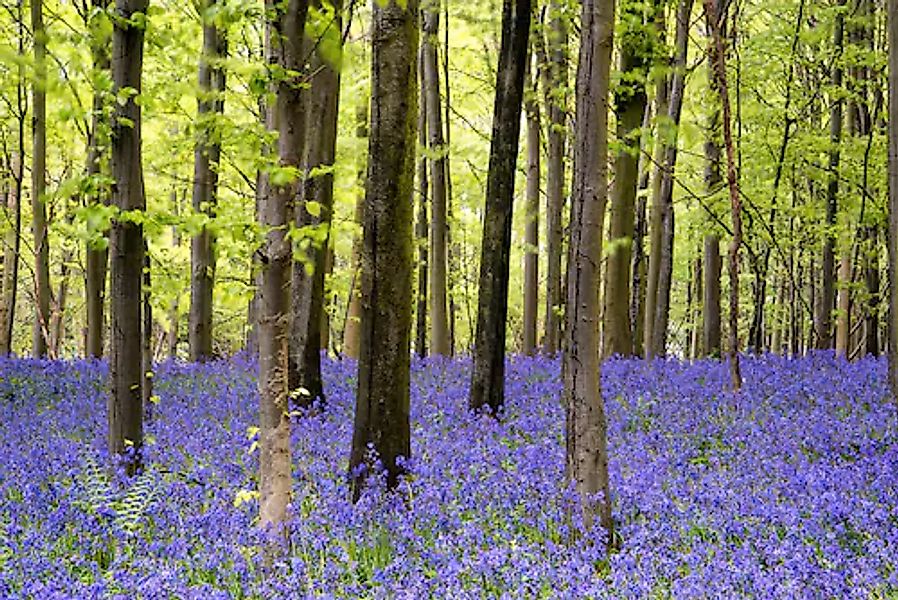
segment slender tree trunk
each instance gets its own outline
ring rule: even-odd
[[[507,305],[515,168],[518,150],[525,70],[530,26],[531,8],[530,0],[503,0],[502,36],[497,76],[481,255],[478,312],[473,357],[474,361],[469,403],[471,410],[487,409],[497,416],[503,404]]]
[[[658,251],[653,253],[658,261],[652,334],[652,355],[663,356],[666,352],[669,322],[670,294],[672,282],[675,227],[674,223],[673,188],[678,146],[677,133],[680,124],[685,87],[690,24],[693,0],[680,0],[677,9],[675,47],[669,86],[667,121],[674,131],[659,134],[662,162],[655,175],[661,179],[656,189],[658,196],[655,202],[655,210],[660,215],[654,218],[661,229],[654,237],[659,243]]]
[[[260,418],[260,524],[263,528],[270,527],[285,535],[291,491],[291,469],[290,428],[288,412],[288,375],[289,291],[292,256],[290,243],[286,235],[294,199],[299,191],[299,174],[305,138],[305,114],[302,91],[305,78],[304,30],[308,5],[307,0],[292,0],[282,3],[266,0],[266,10],[268,17],[268,61],[277,65],[273,84],[277,92],[271,118],[277,129],[278,166],[272,169],[265,184],[259,212],[260,224],[266,232],[265,242],[259,251],[261,263],[258,316]]]
[[[418,249],[417,298],[416,303],[416,352],[418,356],[423,358],[427,353],[428,257],[429,228],[427,212],[429,189],[428,164],[426,155],[422,154],[417,157],[418,167],[418,211],[416,227],[416,234]],[[427,101],[424,71],[424,46],[422,43],[418,53],[419,81],[420,88],[419,95],[418,144],[420,148],[427,148]]]
[[[113,220],[110,238],[111,306],[110,373],[111,387],[108,405],[108,442],[110,455],[125,454],[129,472],[136,472],[141,466],[140,454],[143,438],[143,413],[142,388],[144,376],[141,344],[143,327],[141,322],[142,278],[144,263],[144,242],[142,225],[134,220],[120,218]],[[140,213],[146,208],[141,157],[141,107],[140,100],[145,28],[137,25],[132,17],[137,13],[146,15],[148,0],[115,0],[118,19],[114,20],[112,59],[114,94],[128,98],[116,104],[116,112],[112,124],[111,154],[114,204],[119,210]]]
[[[648,188],[650,171],[648,158],[651,149],[647,147],[640,155],[638,163],[638,180],[636,204],[636,211],[631,269],[632,277],[629,319],[630,318],[633,343],[633,355],[638,356],[644,356],[644,347],[643,343],[644,331],[647,266],[645,251],[645,240],[647,232],[647,204],[646,195]],[[642,124],[643,140],[648,140],[646,133],[650,128],[652,107],[649,102],[646,106]]]
[[[310,67],[312,76],[307,108],[308,114],[317,115],[318,127],[309,127],[306,132],[304,176],[301,186],[300,205],[296,207],[295,224],[299,229],[313,227],[324,231],[323,236],[310,244],[303,259],[293,263],[289,388],[300,393],[294,399],[300,406],[309,406],[316,398],[324,400],[320,349],[321,325],[325,302],[325,273],[334,201],[334,180],[332,172],[316,174],[316,170],[331,170],[335,164],[340,80],[338,69],[340,57],[333,64],[313,38],[305,41],[314,50]],[[329,23],[338,39],[342,33],[341,5],[334,5],[335,15]],[[312,6],[317,9],[321,7],[320,0],[312,0]]]
[[[527,62],[525,101],[525,109],[527,121],[527,141],[528,163],[527,167],[524,253],[523,352],[531,356],[536,350],[537,342],[537,318],[539,290],[538,286],[539,250],[539,221],[541,170],[540,160],[541,156],[541,119],[537,94],[537,78],[528,73],[532,68],[532,56]]]
[[[179,341],[180,302],[179,300],[180,294],[176,293],[173,298],[169,308],[169,328],[167,337],[169,358],[177,358],[177,353]],[[173,207],[174,215],[177,218],[182,216],[182,205],[177,190],[173,188],[170,194],[170,200]],[[171,227],[172,243],[172,248],[176,251],[180,248],[182,240],[180,229],[177,224]]]
[[[416,118],[416,56],[418,41],[418,9],[416,0],[391,1],[386,4],[374,3],[373,15],[371,96],[372,100],[368,175],[366,183],[361,287],[363,303],[357,396],[349,469],[353,500],[361,496],[374,459],[379,460],[386,471],[388,487],[395,489],[404,470],[403,460],[410,457],[409,403],[410,399],[410,352],[413,241],[412,235]]]
[[[33,329],[32,348],[34,357],[39,358],[47,355],[50,321],[50,306],[49,245],[46,204],[46,97],[47,74],[46,67],[46,50],[47,36],[43,22],[43,0],[31,0],[31,23],[34,47],[34,63],[35,75],[33,83],[32,152],[32,231],[34,238],[35,258],[34,277],[36,314]]]
[[[19,60],[17,70],[14,115],[15,113],[15,131],[14,144],[9,161],[10,179],[8,191],[1,199],[4,206],[4,216],[10,226],[3,238],[3,255],[2,288],[0,288],[0,356],[10,355],[12,351],[12,341],[17,295],[20,245],[21,241],[21,203],[24,175],[25,133],[25,124],[27,109],[25,78],[25,25],[23,11],[23,3],[19,2],[16,6],[15,20],[17,35],[17,56]]]
[[[701,345],[702,334],[701,336],[702,327],[700,322],[703,313],[702,309],[703,293],[703,274],[702,247],[700,246],[697,250],[693,265],[694,299],[694,306],[689,316],[690,322],[689,354],[690,358],[695,359],[699,358],[702,354]]]
[[[889,289],[888,344],[889,382],[894,401],[898,404],[898,284],[898,209],[898,0],[888,0],[887,22],[889,55],[888,56],[888,205],[889,230],[888,241],[889,258],[888,271],[890,284]]]
[[[615,109],[617,116],[617,139],[620,145],[614,157],[614,184],[611,197],[611,216],[606,279],[604,325],[604,347],[606,355],[629,355],[634,351],[633,336],[629,316],[631,258],[635,224],[635,204],[637,192],[642,125],[647,104],[646,79],[650,58],[644,38],[648,35],[644,21],[643,3],[636,0],[622,0],[621,4],[620,67],[622,78],[615,91]]]
[[[147,243],[144,239],[143,246],[143,266],[141,298],[142,316],[141,358],[142,370],[142,402],[148,418],[152,419],[151,402],[153,391],[153,316],[151,298],[152,285],[151,274],[151,261]]]
[[[837,313],[835,343],[836,355],[848,358],[850,333],[850,287],[852,276],[851,254],[843,254],[840,260],[838,275]]]
[[[424,0],[423,5],[424,34],[422,42],[424,84],[427,122],[431,178],[431,210],[430,297],[431,349],[433,354],[447,356],[451,354],[447,300],[448,233],[447,216],[446,166],[440,93],[440,81],[437,51],[440,10],[440,0]]]
[[[719,248],[720,244],[719,237],[713,233],[704,237],[704,246],[705,280],[703,301],[703,324],[702,347],[703,355],[717,358],[721,357],[721,278],[722,262]]]
[[[198,138],[195,150],[192,204],[195,212],[205,214],[210,221],[214,219],[218,193],[219,165],[221,154],[221,137],[217,121],[224,112],[225,72],[223,62],[227,55],[226,33],[216,23],[216,13],[219,8],[217,0],[202,0],[203,40],[202,53],[199,62],[199,90],[197,118]],[[202,229],[191,241],[191,295],[188,338],[190,361],[203,362],[213,357],[213,292],[216,263],[214,234],[210,225],[204,225]]]
[[[607,426],[600,382],[599,327],[599,293],[604,213],[608,194],[607,169],[609,81],[613,44],[614,0],[583,0],[581,18],[581,45],[576,86],[577,103],[574,142],[574,170],[565,331],[563,358],[564,403],[567,413],[567,477],[574,482],[579,497],[584,525],[589,530],[597,518],[607,535],[604,544],[609,547],[613,542],[612,512],[608,473]]]
[[[842,86],[843,74],[841,63],[841,56],[843,47],[844,17],[841,11],[836,12],[833,42],[838,56],[833,63],[831,74],[831,84],[836,91],[831,99],[830,114],[830,143],[826,200],[826,227],[824,238],[821,287],[820,334],[817,347],[821,349],[833,348],[834,332],[832,313],[834,305],[836,272],[835,267],[836,237],[834,232],[838,207],[839,182],[838,182],[843,112]],[[839,0],[839,7],[844,6],[846,0]]]
[[[444,117],[445,133],[445,161],[447,217],[448,267],[447,295],[448,297],[450,350],[455,353],[457,345],[456,325],[458,308],[456,302],[455,288],[460,276],[459,258],[462,252],[460,242],[452,237],[453,223],[453,192],[451,172],[451,83],[449,71],[450,31],[448,0],[442,3],[444,27],[442,66],[445,85]]]
[[[343,331],[342,353],[351,358],[359,358],[360,330],[362,308],[360,292],[361,282],[362,233],[354,236],[351,263],[352,277],[345,321]],[[357,123],[356,136],[361,141],[368,139],[368,103],[367,99],[358,105],[356,116]],[[363,227],[365,202],[364,196],[360,195],[357,199],[355,213],[355,222],[361,227]],[[365,180],[365,169],[360,169],[358,175],[360,182]]]
[[[740,391],[742,379],[739,361],[738,323],[739,319],[739,252],[742,241],[741,212],[741,201],[737,176],[736,158],[731,129],[731,115],[726,68],[726,51],[720,26],[723,16],[718,11],[714,0],[705,0],[705,12],[710,15],[712,42],[711,60],[722,111],[722,128],[727,160],[727,180],[730,199],[733,237],[729,249],[729,350],[731,383],[734,391]]]
[[[664,223],[664,210],[661,191],[662,179],[661,170],[665,160],[664,128],[669,111],[670,91],[668,75],[662,71],[657,77],[655,94],[656,136],[654,152],[652,186],[651,192],[652,204],[649,213],[649,252],[647,264],[645,308],[643,330],[645,358],[651,359],[659,353],[655,344],[656,336],[655,332],[662,248],[664,247],[663,231]],[[665,3],[660,3],[656,8],[654,19],[657,31],[659,47],[664,48],[666,43]],[[657,67],[666,70],[669,66],[669,56],[666,60],[658,60]]]
[[[568,73],[568,27],[563,0],[548,0],[548,26],[546,30],[546,58],[539,61],[544,64],[543,87],[547,112],[547,139],[548,145],[547,168],[547,206],[546,211],[547,225],[547,284],[544,349],[547,354],[554,355],[559,349],[561,334],[561,310],[564,298],[562,259],[563,255],[564,233],[563,215],[565,202],[565,160],[567,140]],[[537,40],[537,50],[540,44]]]
[[[105,316],[105,299],[108,264],[108,247],[103,239],[109,232],[102,231],[98,237],[87,244],[85,271],[86,310],[87,329],[85,356],[98,358],[103,355]],[[108,120],[105,115],[105,102],[103,90],[94,89],[92,103],[91,126],[88,143],[87,176],[91,180],[90,187],[92,191],[87,201],[95,206],[109,203],[109,190],[100,177],[108,169],[106,153],[102,149],[108,145]],[[91,0],[94,13],[88,25],[92,30],[91,41],[92,70],[95,76],[110,69],[109,40],[99,20],[104,18],[108,0]]]

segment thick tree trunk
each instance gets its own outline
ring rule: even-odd
[[[538,300],[539,292],[538,286],[539,250],[539,216],[541,172],[540,160],[541,156],[541,118],[537,93],[537,78],[526,74],[527,84],[525,107],[527,122],[527,149],[528,157],[526,187],[524,258],[523,321],[523,353],[531,355],[536,351],[537,341]],[[528,58],[527,64],[528,72],[532,67],[532,59]]]
[[[285,534],[291,491],[291,469],[290,428],[288,412],[288,357],[289,291],[292,254],[287,234],[293,203],[299,189],[299,174],[305,138],[305,112],[303,103],[302,86],[306,78],[303,49],[304,29],[308,5],[307,0],[292,0],[282,3],[266,0],[268,19],[268,61],[277,63],[276,78],[273,83],[277,93],[271,119],[277,128],[278,166],[269,173],[259,208],[259,221],[267,235],[259,252],[261,266],[258,302],[259,381],[260,403],[260,525]]]
[[[110,455],[125,454],[128,470],[133,473],[141,467],[140,455],[143,438],[143,409],[142,390],[144,375],[142,360],[142,326],[141,317],[144,244],[142,225],[130,219],[119,218],[113,220],[110,238],[111,304],[110,374],[111,386],[108,405],[108,442]],[[146,207],[141,159],[141,106],[139,100],[143,62],[144,28],[131,20],[134,13],[147,14],[148,0],[116,0],[117,17],[114,21],[112,59],[114,93],[128,97],[123,103],[118,103],[112,125],[111,155],[113,184],[112,197],[114,205],[121,211],[141,213]],[[133,94],[126,94],[124,90],[133,90]]]
[[[343,330],[342,353],[346,356],[352,358],[359,358],[360,330],[362,307],[360,292],[361,284],[361,272],[362,236],[361,232],[354,237],[351,261],[351,270],[352,276],[345,320]],[[357,123],[356,136],[360,142],[368,138],[368,103],[367,99],[358,105],[356,116]],[[365,203],[364,196],[360,195],[356,200],[355,221],[361,229],[363,225]],[[364,187],[365,169],[360,169],[358,176]]]
[[[629,318],[630,302],[630,273],[635,223],[635,205],[638,181],[642,126],[647,103],[646,80],[650,57],[646,47],[645,38],[648,34],[643,19],[644,10],[642,2],[634,0],[623,0],[621,4],[620,67],[622,78],[615,92],[615,109],[617,116],[617,140],[620,145],[614,157],[614,184],[611,197],[611,215],[606,278],[604,324],[604,350],[607,355],[630,355],[634,350],[633,335]]]
[[[898,209],[898,0],[888,0],[887,23],[889,52],[888,59],[888,213],[889,222],[888,241],[889,258],[888,271],[891,284],[889,288],[888,339],[889,382],[894,401],[898,404],[898,284]]]
[[[704,274],[705,279],[703,301],[703,324],[702,347],[703,355],[717,358],[721,357],[721,278],[722,262],[719,248],[720,244],[719,236],[712,234],[704,236],[704,261],[705,265]]]
[[[600,313],[599,294],[604,214],[608,193],[607,173],[609,80],[613,44],[614,0],[583,0],[581,22],[581,45],[576,86],[577,101],[574,142],[574,169],[564,349],[563,354],[563,400],[567,414],[566,472],[569,479],[573,481],[580,499],[583,522],[588,531],[597,520],[607,534],[604,545],[609,546],[614,542],[608,470],[607,426],[600,384],[599,325]]]
[[[50,330],[50,305],[49,244],[46,203],[46,154],[47,150],[46,113],[46,87],[47,83],[46,54],[47,34],[43,24],[43,0],[31,0],[31,21],[34,55],[34,72],[32,110],[32,188],[31,192],[32,204],[32,231],[34,238],[35,261],[34,272],[35,306],[36,311],[33,329],[32,346],[33,356],[37,358],[44,357],[47,353]]]
[[[430,301],[431,353],[446,356],[451,354],[447,300],[448,234],[447,211],[447,199],[445,147],[443,136],[442,109],[440,95],[440,80],[437,53],[440,10],[440,0],[424,0],[424,21],[422,46],[425,95],[421,102],[426,102],[426,111],[430,161],[431,196]]]
[[[496,85],[490,155],[483,226],[477,320],[473,357],[473,373],[469,401],[471,410],[487,409],[497,416],[503,404],[507,305],[515,168],[517,157],[523,96],[524,76],[530,26],[531,8],[530,0],[503,0],[502,35]]]
[[[415,338],[415,349],[418,356],[423,358],[427,353],[427,319],[429,238],[428,209],[429,182],[427,157],[423,153],[417,157],[418,203],[418,212],[415,232],[418,252]],[[427,148],[427,107],[424,70],[424,47],[422,44],[418,51],[419,97],[418,144],[420,148]]]
[[[98,358],[103,355],[105,320],[105,301],[108,264],[108,246],[100,239],[87,243],[85,262],[86,322],[86,333],[85,356]],[[104,93],[96,88],[93,93],[91,120],[88,144],[87,175],[91,180],[90,186],[93,192],[88,199],[89,203],[97,206],[109,203],[109,191],[100,176],[106,169],[104,148],[108,143],[108,120],[105,115],[105,104]],[[109,40],[99,23],[88,23],[93,33],[90,40],[93,72],[97,74],[108,71],[110,67]],[[92,6],[95,12],[91,19],[102,19],[109,0],[92,0]],[[108,232],[100,232],[103,238]]]
[[[715,5],[715,0],[705,0],[705,9],[711,22],[712,45],[710,56],[721,107],[724,145],[727,159],[727,179],[730,200],[733,236],[729,249],[729,352],[731,383],[734,391],[738,392],[742,385],[742,379],[739,358],[738,324],[739,320],[739,252],[742,241],[741,210],[741,200],[737,175],[736,159],[731,130],[731,114],[727,82],[726,61],[726,50],[720,28],[722,17]]]
[[[386,4],[375,3],[373,11],[371,96],[371,122],[369,146],[369,164],[365,195],[361,293],[363,302],[357,396],[349,468],[353,500],[361,496],[374,461],[378,459],[386,471],[388,487],[395,489],[404,470],[403,460],[410,457],[409,403],[410,399],[410,349],[413,255],[412,225],[416,119],[416,54],[418,42],[418,9],[416,0],[391,1]]]
[[[826,197],[826,226],[822,259],[821,301],[819,320],[820,324],[817,348],[822,349],[832,348],[834,343],[834,331],[832,315],[835,297],[835,283],[836,275],[835,264],[836,240],[835,229],[838,206],[840,149],[843,114],[843,100],[841,91],[843,76],[841,57],[843,47],[844,17],[840,9],[836,14],[833,41],[838,57],[833,63],[831,74],[831,84],[836,91],[830,101],[830,143]],[[839,7],[844,6],[846,0],[839,0]]]
[[[193,210],[206,215],[210,220],[214,219],[218,192],[219,164],[221,153],[221,138],[217,121],[224,112],[225,72],[223,62],[227,55],[226,33],[216,25],[217,0],[202,0],[203,42],[202,52],[199,62],[199,90],[197,118],[198,138],[195,150],[192,198]],[[213,292],[216,263],[215,254],[215,239],[210,225],[204,225],[202,229],[191,241],[191,295],[188,335],[190,361],[203,362],[213,357]]]
[[[313,39],[306,39],[307,44],[315,48],[309,70],[313,74],[306,111],[318,119],[317,127],[308,127],[306,134],[304,169],[305,175],[301,185],[300,202],[295,211],[295,224],[299,229],[313,227],[322,233],[308,246],[302,260],[293,262],[292,285],[292,311],[290,349],[289,386],[298,405],[308,406],[316,399],[324,400],[320,349],[321,325],[325,302],[325,275],[334,200],[334,177],[331,171],[335,162],[340,79],[337,64],[331,63]],[[329,22],[335,36],[341,39],[342,23],[340,16],[341,7],[336,5],[334,18]],[[320,8],[320,0],[312,0],[312,7]],[[318,174],[314,172],[323,169],[328,171]]]
[[[541,60],[544,76],[542,81],[547,111],[547,138],[548,146],[546,183],[547,191],[546,225],[547,235],[547,292],[546,296],[544,349],[547,354],[555,354],[559,349],[561,337],[561,310],[564,299],[562,257],[563,259],[564,229],[563,216],[565,201],[565,160],[567,140],[568,26],[562,0],[548,0],[548,26],[546,30],[546,58]]]

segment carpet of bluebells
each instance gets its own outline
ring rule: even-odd
[[[898,598],[898,419],[886,393],[884,360],[843,363],[824,353],[796,360],[770,356],[744,359],[745,390],[736,397],[727,390],[727,367],[716,362],[612,361],[603,370],[603,384],[609,418],[610,466],[620,549],[606,557],[592,540],[602,532],[582,530],[571,518],[572,495],[564,484],[564,430],[558,362],[544,358],[510,358],[507,379],[508,408],[502,423],[466,412],[469,360],[414,362],[412,380],[412,471],[399,496],[373,491],[351,506],[346,479],[356,365],[350,361],[325,363],[327,410],[294,419],[295,493],[288,558],[269,561],[256,519],[257,398],[252,364],[238,358],[202,366],[168,363],[158,366],[153,420],[147,427],[147,471],[134,480],[109,477],[103,450],[105,434],[104,366],[100,363],[0,360],[0,598],[668,598]]]

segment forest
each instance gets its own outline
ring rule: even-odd
[[[0,0],[0,598],[898,598],[898,221],[898,0],[190,0]]]

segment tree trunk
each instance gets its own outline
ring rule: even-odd
[[[300,203],[295,212],[295,223],[298,229],[313,227],[320,232],[307,248],[303,260],[293,262],[292,285],[292,309],[290,351],[289,386],[294,393],[294,402],[302,406],[309,406],[316,398],[324,401],[320,344],[322,316],[324,312],[325,273],[334,200],[334,179],[332,171],[335,162],[340,79],[337,64],[330,63],[319,45],[315,45],[310,67],[312,76],[307,108],[308,114],[316,115],[319,124],[306,130],[304,169],[305,175],[301,184]],[[329,24],[337,38],[341,39],[342,21],[339,15],[342,8],[339,4],[334,5],[335,15]],[[319,0],[312,0],[312,6],[317,9],[321,6]],[[316,40],[306,39],[307,44],[313,45]],[[322,169],[327,172],[315,173]],[[330,35],[325,32],[318,35]]]
[[[34,49],[33,111],[32,124],[33,143],[32,148],[32,229],[35,253],[34,281],[36,314],[33,329],[32,348],[34,357],[39,358],[46,356],[48,347],[50,316],[49,241],[47,222],[46,199],[46,97],[47,76],[46,65],[46,51],[47,35],[43,23],[43,0],[31,0],[31,21]]]
[[[371,123],[369,145],[369,164],[365,195],[361,293],[363,303],[357,396],[349,469],[353,501],[361,496],[374,460],[379,460],[386,472],[388,488],[395,489],[404,470],[403,460],[410,457],[409,403],[410,399],[410,343],[412,288],[412,235],[416,110],[416,54],[418,43],[418,9],[416,0],[390,0],[388,4],[375,3],[373,10],[371,96]]]
[[[483,226],[477,320],[473,358],[473,373],[469,401],[471,410],[487,409],[497,417],[504,400],[504,376],[507,304],[514,187],[523,95],[525,65],[527,54],[531,12],[531,0],[503,0],[502,35],[496,85],[490,155]]]
[[[99,358],[103,355],[105,317],[104,313],[108,264],[108,246],[105,238],[109,232],[101,231],[98,236],[87,244],[85,271],[86,315],[87,327],[85,356]],[[87,199],[94,207],[109,203],[109,191],[101,176],[107,170],[105,148],[108,143],[108,120],[105,115],[106,102],[102,90],[94,89],[93,94],[91,120],[88,144],[87,174],[92,192]],[[92,33],[90,41],[93,73],[97,75],[108,71],[110,67],[109,40],[99,23],[89,22]],[[103,19],[108,0],[91,0],[94,13],[91,19]]]
[[[662,356],[666,353],[669,321],[670,295],[672,282],[675,227],[674,223],[673,188],[678,146],[677,133],[680,124],[685,87],[689,36],[693,0],[680,0],[677,10],[676,23],[675,51],[672,66],[673,71],[670,77],[667,120],[673,132],[659,134],[659,144],[662,149],[662,162],[655,175],[661,179],[656,189],[658,196],[654,203],[658,215],[655,219],[660,230],[654,237],[659,243],[658,252],[652,251],[658,262],[655,292],[651,355]],[[654,273],[655,268],[650,266]]]
[[[843,100],[841,91],[843,75],[841,57],[843,47],[844,17],[841,8],[847,0],[839,0],[840,10],[836,13],[833,39],[834,47],[838,56],[833,62],[831,74],[831,85],[837,90],[831,99],[830,114],[830,143],[826,200],[826,228],[824,236],[821,289],[820,324],[817,349],[833,348],[834,336],[832,317],[835,297],[835,262],[836,240],[835,231],[838,202],[839,185],[838,181],[842,124]]]
[[[889,290],[888,337],[889,382],[894,401],[898,404],[898,285],[894,284],[898,281],[898,0],[888,0],[887,21],[889,54],[888,59],[888,198],[889,232],[888,240],[889,260],[888,268],[890,285]]]
[[[617,140],[620,145],[614,157],[614,184],[611,197],[611,214],[605,296],[604,331],[605,354],[628,356],[634,351],[633,336],[629,317],[630,303],[630,272],[635,223],[635,205],[638,181],[642,126],[647,103],[646,80],[651,51],[646,49],[645,39],[648,33],[642,19],[645,12],[642,3],[636,0],[623,0],[621,4],[620,63],[621,80],[615,91],[615,109],[617,116]]]
[[[638,163],[638,175],[639,179],[637,188],[636,209],[631,271],[632,277],[629,320],[630,318],[633,343],[633,354],[640,357],[644,356],[644,331],[647,265],[645,250],[645,240],[647,232],[647,205],[646,194],[648,189],[650,172],[648,156],[651,150],[647,147],[640,155]],[[647,103],[642,123],[643,139],[650,127],[652,111],[652,105]]]
[[[199,90],[197,118],[198,139],[195,150],[192,201],[194,211],[206,215],[210,222],[214,219],[218,193],[219,165],[221,154],[221,135],[218,121],[224,111],[225,71],[223,63],[227,55],[226,32],[216,25],[217,0],[203,0],[201,14],[203,25],[203,45],[199,65]],[[203,362],[213,357],[213,292],[216,263],[214,235],[210,223],[191,239],[191,295],[188,338],[190,361]]]
[[[169,307],[169,328],[167,336],[168,348],[168,356],[172,359],[177,358],[177,353],[179,341],[180,302],[179,298],[180,294],[176,292]],[[176,189],[173,188],[170,194],[170,198],[176,218],[181,217],[183,212],[180,198]],[[172,248],[177,252],[181,245],[182,241],[180,227],[176,224],[171,227],[172,243]]]
[[[835,343],[836,352],[837,356],[848,357],[850,333],[850,288],[852,276],[851,254],[843,254],[840,260],[840,264],[838,274],[838,286],[837,313]]]
[[[665,161],[665,146],[662,129],[669,112],[670,90],[668,76],[666,71],[669,67],[669,57],[662,61],[659,56],[657,67],[664,70],[657,75],[655,99],[656,131],[653,165],[652,190],[652,203],[649,213],[649,252],[647,264],[645,308],[644,307],[643,341],[645,357],[649,360],[658,354],[655,333],[658,295],[662,259],[664,216],[661,191],[662,180],[661,171]],[[659,48],[665,48],[666,38],[665,5],[661,2],[656,8],[654,18]]]
[[[541,122],[537,90],[537,78],[528,73],[532,68],[532,59],[528,58],[526,65],[528,72],[526,76],[525,109],[527,121],[527,141],[528,163],[527,167],[524,254],[523,325],[523,352],[528,355],[535,354],[537,343],[537,318],[539,290],[538,286],[539,250],[539,221],[541,170],[540,162],[541,146]]]
[[[567,133],[568,65],[568,27],[563,0],[549,0],[548,7],[549,19],[546,31],[546,58],[539,61],[545,65],[543,70],[544,76],[542,81],[547,111],[547,135],[548,147],[546,183],[547,191],[546,225],[547,235],[547,286],[544,349],[547,354],[553,355],[558,351],[561,338],[561,310],[564,298],[562,259],[563,255],[564,231],[563,215],[565,202],[565,162]]]
[[[581,45],[576,85],[577,102],[574,141],[574,170],[567,285],[567,304],[563,358],[564,403],[567,413],[567,429],[566,470],[568,478],[574,482],[579,497],[584,526],[589,531],[597,518],[606,533],[605,546],[611,546],[614,540],[608,470],[607,425],[600,385],[599,324],[599,293],[604,213],[607,200],[608,104],[611,57],[613,46],[614,0],[583,0],[581,18]]]
[[[447,220],[446,166],[440,93],[440,82],[437,52],[440,10],[440,0],[426,0],[423,4],[424,35],[422,41],[424,84],[426,109],[431,177],[431,204],[430,301],[431,349],[432,354],[447,356],[451,354],[447,300],[448,231]]]
[[[135,473],[141,466],[140,456],[143,437],[143,415],[142,388],[144,376],[141,345],[142,335],[141,309],[142,299],[142,277],[144,265],[144,242],[142,225],[134,220],[120,218],[113,220],[110,238],[111,306],[110,373],[111,387],[108,405],[109,455],[124,454],[129,472]],[[141,105],[139,101],[143,61],[144,27],[136,25],[133,14],[147,14],[148,0],[115,0],[118,19],[114,19],[112,62],[114,94],[127,100],[117,103],[112,125],[111,155],[113,184],[112,197],[115,206],[121,211],[142,213],[146,206],[141,159]]]
[[[276,91],[271,120],[277,129],[278,164],[268,175],[259,209],[259,221],[266,234],[264,243],[259,251],[261,267],[258,303],[258,322],[260,415],[260,526],[275,529],[277,533],[286,535],[286,524],[291,493],[291,456],[288,408],[288,340],[290,268],[292,260],[291,245],[286,235],[294,199],[299,191],[299,173],[305,138],[305,112],[303,102],[302,85],[306,79],[303,49],[304,29],[308,5],[307,0],[293,0],[283,3],[266,0],[268,49],[268,61],[277,65],[273,85]]]
[[[427,353],[427,309],[428,287],[428,258],[429,227],[427,215],[427,210],[429,189],[428,164],[426,155],[422,153],[417,159],[418,165],[418,211],[415,235],[417,239],[418,253],[417,291],[416,308],[416,326],[415,346],[417,355],[423,358]],[[424,47],[422,44],[418,51],[419,83],[420,89],[419,93],[418,144],[420,148],[427,148],[427,107],[424,70]]]
[[[702,350],[704,355],[717,358],[721,358],[721,278],[722,262],[719,248],[720,244],[719,236],[712,234],[704,236],[704,253],[705,273],[704,294],[702,302],[703,308],[703,325]]]
[[[703,284],[703,275],[702,248],[698,247],[693,265],[694,299],[694,306],[689,316],[690,323],[689,350],[689,356],[692,360],[701,357],[701,329],[700,320],[702,316]]]
[[[352,276],[343,333],[342,353],[346,356],[352,358],[359,358],[360,330],[362,308],[360,292],[361,281],[362,236],[360,232],[354,237],[351,262],[351,270]],[[357,123],[356,136],[361,141],[368,138],[368,101],[366,99],[358,105],[356,116]],[[355,222],[361,227],[363,226],[365,201],[361,194],[357,199],[355,213]],[[358,175],[359,181],[364,181],[366,176],[364,168],[360,168]]]
[[[721,106],[724,144],[727,160],[727,180],[730,199],[733,235],[729,249],[729,350],[731,383],[734,391],[738,392],[741,388],[742,380],[739,359],[738,325],[739,315],[739,252],[742,241],[741,212],[741,199],[737,177],[735,153],[731,130],[731,115],[726,68],[726,52],[720,26],[723,16],[719,13],[714,0],[705,0],[705,9],[710,18],[712,39],[711,61]]]
[[[151,399],[153,392],[153,316],[151,300],[151,261],[147,243],[144,239],[143,246],[143,268],[141,297],[142,314],[141,362],[142,366],[142,402],[148,419],[152,418],[151,405]]]

